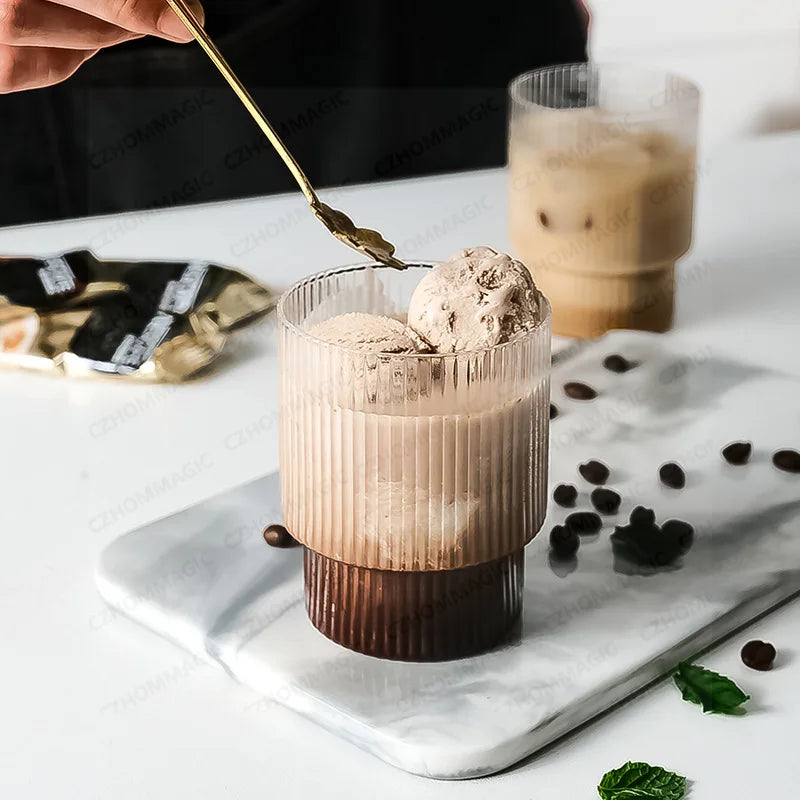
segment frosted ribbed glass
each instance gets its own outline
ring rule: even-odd
[[[664,331],[672,325],[675,263],[691,246],[699,99],[698,88],[679,76],[631,65],[573,64],[535,70],[515,78],[510,87],[511,111],[509,134],[509,231],[515,254],[531,269],[538,284],[553,306],[553,332],[569,336],[595,337],[614,327]]]
[[[377,265],[340,268],[305,279],[286,293],[279,304],[281,363],[281,466],[284,518],[293,535],[316,553],[351,565],[397,571],[454,569],[492,561],[520,550],[540,529],[547,506],[550,340],[549,305],[541,300],[542,324],[520,339],[482,351],[444,355],[376,355],[316,340],[306,333],[311,326],[337,314],[358,311],[404,317],[410,296],[429,266],[415,265],[403,272]]]

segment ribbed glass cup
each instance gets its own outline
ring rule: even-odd
[[[519,614],[523,571],[520,552],[539,530],[546,514],[549,420],[550,319],[548,302],[541,297],[541,325],[521,338],[482,351],[444,355],[423,354],[381,355],[318,340],[307,333],[312,326],[336,315],[356,311],[404,318],[411,294],[430,266],[414,264],[405,272],[375,264],[339,268],[304,279],[280,299],[281,484],[284,522],[306,549],[307,604],[312,621],[328,635],[354,649],[395,658],[446,658],[488,644],[486,637],[465,636],[423,620],[422,605],[438,608],[440,619],[456,619],[448,596],[476,582],[469,569],[495,564],[488,602],[503,608],[503,629]],[[474,594],[454,604],[465,609],[482,595]],[[442,636],[456,639],[442,647]]]
[[[661,331],[672,327],[675,263],[691,246],[699,99],[699,89],[683,78],[657,70],[621,64],[573,64],[535,70],[517,77],[510,86],[511,110],[509,133],[509,226],[515,254],[528,265],[553,308],[553,331],[558,334],[590,338],[617,327]]]

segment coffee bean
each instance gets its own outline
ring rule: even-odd
[[[553,493],[553,499],[558,505],[567,508],[573,508],[575,505],[578,493],[576,487],[570,484],[559,484],[555,489]]]
[[[584,383],[580,382],[569,382],[564,385],[564,392],[569,398],[578,400],[587,401],[595,399],[598,395],[596,390]]]
[[[667,520],[661,527],[661,534],[670,549],[673,545],[681,556],[691,550],[694,540],[694,529],[692,525],[682,520]]]
[[[594,485],[604,485],[608,480],[610,473],[609,468],[604,464],[596,460],[591,460],[579,465],[578,470],[581,476],[588,482]]]
[[[591,496],[591,501],[595,509],[600,513],[612,515],[618,512],[621,502],[621,496],[616,492],[612,490],[603,488],[597,488],[592,491]]]
[[[772,459],[774,466],[783,471],[794,473],[800,473],[800,453],[791,449],[786,449],[775,452]]]
[[[550,407],[550,418],[551,420],[555,418],[559,415],[559,411],[557,407],[553,404],[551,402]]]
[[[640,506],[634,509],[630,517],[630,524],[623,526],[617,526],[611,536],[612,550],[616,556],[642,567],[657,571],[670,566],[681,556],[686,554],[692,546],[694,537],[694,529],[689,523],[679,520],[669,520],[659,527],[655,522],[655,513],[650,509]]]
[[[736,465],[742,465],[747,463],[750,457],[752,450],[752,443],[743,441],[737,441],[726,446],[721,452],[722,456],[729,464]]]
[[[580,544],[578,534],[561,525],[557,525],[552,529],[549,539],[551,550],[560,558],[564,559],[573,557],[578,549]]]
[[[591,512],[575,512],[566,517],[565,524],[568,530],[579,535],[593,535],[599,532],[602,527],[602,521],[598,514]]]
[[[740,653],[743,663],[754,670],[767,671],[772,669],[776,655],[776,649],[772,644],[757,640],[753,640],[744,645]]]
[[[633,362],[618,354],[613,354],[606,357],[603,362],[603,366],[609,371],[620,374],[631,370],[638,366],[638,362]]]
[[[281,548],[289,548],[298,544],[285,527],[278,524],[274,524],[267,527],[263,532],[263,536],[266,543],[272,547]]]
[[[655,524],[655,512],[651,509],[641,506],[636,506],[630,514],[630,524],[636,526],[649,526]]]
[[[576,555],[566,556],[559,556],[555,551],[551,549],[548,554],[548,566],[555,576],[560,579],[564,579],[577,570],[578,562]]]
[[[674,489],[682,489],[685,485],[685,474],[682,468],[676,462],[667,462],[659,469],[659,476],[662,483],[668,487]]]

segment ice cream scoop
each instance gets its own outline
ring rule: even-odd
[[[379,558],[389,566],[397,549],[397,543],[405,537],[413,541],[423,538],[434,539],[443,550],[456,551],[464,546],[464,539],[470,531],[475,532],[478,526],[479,498],[466,492],[449,492],[438,487],[438,491],[406,481],[391,481],[379,479],[374,486],[370,486],[370,496],[364,502],[363,528],[356,527],[355,537],[363,537],[366,548],[379,553]],[[416,452],[416,442],[408,441],[409,451]],[[432,565],[426,564],[418,565],[427,568]]]
[[[313,336],[335,344],[360,350],[365,352],[391,354],[406,354],[429,351],[430,347],[411,329],[401,321],[392,317],[356,312],[352,312],[332,317],[312,327],[309,332]]]
[[[540,295],[527,268],[521,263],[488,247],[478,247],[462,250],[450,259],[436,266],[422,279],[411,297],[408,313],[408,324],[440,353],[481,349],[506,342],[535,327],[540,322]]]

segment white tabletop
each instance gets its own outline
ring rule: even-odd
[[[0,461],[0,535],[4,544],[0,570],[0,681],[0,795],[19,798],[137,798],[146,797],[241,798],[286,797],[354,798],[380,793],[383,798],[485,797],[488,787],[496,798],[590,798],[602,773],[630,759],[664,765],[691,778],[695,800],[748,796],[783,797],[796,782],[796,760],[786,748],[800,726],[800,694],[796,690],[800,603],[789,604],[716,649],[702,662],[756,688],[745,718],[703,717],[697,707],[682,702],[671,685],[663,683],[504,775],[458,784],[438,783],[404,774],[275,705],[265,709],[252,693],[127,620],[113,617],[95,593],[92,574],[99,550],[123,532],[277,468],[275,379],[264,370],[264,354],[276,345],[270,324],[242,335],[226,366],[212,379],[176,388],[77,383],[34,375],[0,373],[0,421],[4,456]],[[772,324],[737,331],[743,346],[775,366],[800,375],[800,224],[800,136],[782,136],[729,145],[701,163],[695,246],[684,265],[677,325],[698,332],[749,307]],[[1,230],[0,251],[7,254],[41,254],[88,245],[100,256],[209,259],[243,268],[277,288],[311,271],[356,260],[309,216],[297,195]],[[472,243],[507,249],[505,174],[493,170],[335,190],[326,199],[395,241],[404,259],[438,259]],[[738,660],[738,647],[750,636],[772,640],[784,655],[779,669],[765,675],[746,670]],[[800,443],[800,406],[797,430],[787,432],[787,445]]]

